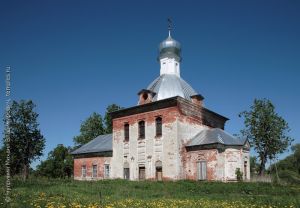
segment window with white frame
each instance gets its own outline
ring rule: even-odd
[[[110,168],[109,164],[105,164],[104,167],[104,174],[105,178],[109,178],[109,173],[110,175],[109,171],[110,173]]]
[[[92,177],[95,178],[97,177],[97,165],[93,165],[92,168]]]
[[[86,177],[86,165],[82,165],[82,170],[81,168],[82,172],[82,177]]]

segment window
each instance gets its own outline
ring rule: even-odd
[[[86,177],[86,165],[82,165],[82,177]]]
[[[95,178],[97,177],[97,165],[93,165],[92,168],[92,177]]]
[[[109,164],[105,164],[104,167],[104,176],[105,178],[109,178],[110,172],[110,168]]]
[[[140,121],[138,124],[139,126],[139,139],[144,139],[145,137],[145,122],[144,121]]]
[[[161,117],[157,117],[156,120],[156,136],[158,137],[162,136],[162,118]]]
[[[143,96],[143,100],[147,100],[148,98],[148,93],[143,93],[142,98]]]
[[[126,123],[124,126],[124,141],[129,141],[129,124]]]

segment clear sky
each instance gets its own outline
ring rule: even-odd
[[[268,98],[273,102],[278,113],[289,123],[291,130],[290,134],[299,144],[300,140],[300,80],[300,1],[294,0],[279,1],[275,0],[223,1],[94,1],[57,0],[34,1],[0,1],[0,34],[1,100],[0,105],[3,114],[5,106],[4,88],[5,84],[4,72],[6,64],[11,66],[12,86],[12,99],[32,99],[37,106],[41,131],[47,140],[43,160],[57,144],[73,145],[73,137],[79,134],[80,124],[93,112],[104,113],[107,105],[115,103],[125,107],[137,105],[137,92],[145,87],[159,75],[159,65],[157,61],[158,44],[167,37],[167,18],[172,17],[174,24],[172,36],[182,43],[182,53],[181,76],[197,91],[205,97],[205,107],[229,118],[225,128],[230,134],[238,133],[243,126],[243,120],[238,117],[238,113],[249,108],[255,98]]]

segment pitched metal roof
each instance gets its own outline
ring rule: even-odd
[[[181,78],[176,75],[170,74],[163,74],[154,80],[147,88],[149,90],[157,94],[153,97],[153,101],[157,101],[160,100],[177,96],[179,96],[188,100],[191,100],[191,96],[199,94],[190,86],[190,85]]]
[[[236,137],[235,137],[221,129],[217,128],[213,128],[211,129],[207,129],[200,131],[197,135],[192,138],[190,142],[186,145],[187,147],[194,146],[198,146],[210,144],[215,144],[217,143],[225,145],[242,146],[245,144],[246,140],[247,139],[240,139]]]
[[[107,134],[105,135],[100,135],[98,136],[94,139],[77,149],[72,152],[71,154],[75,155],[80,154],[92,153],[107,152],[112,151],[112,134]]]

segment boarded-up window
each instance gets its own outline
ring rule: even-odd
[[[145,137],[145,122],[144,121],[140,121],[138,124],[139,128],[139,139],[144,139]]]
[[[129,124],[125,124],[124,127],[124,141],[129,141]]]
[[[81,172],[82,170],[82,177],[86,177],[86,165],[82,165]]]
[[[110,168],[109,164],[105,164],[104,167],[104,176],[105,178],[109,178],[110,172]]]
[[[92,168],[92,177],[95,178],[97,177],[97,165],[93,165]]]
[[[145,167],[139,167],[139,180],[144,180],[145,178]]]
[[[197,170],[198,180],[206,180],[207,178],[207,173],[206,175],[207,171],[207,166],[206,161],[200,161],[198,162],[197,163]]]
[[[157,117],[156,120],[156,136],[158,137],[162,135],[162,118],[161,117]]]

